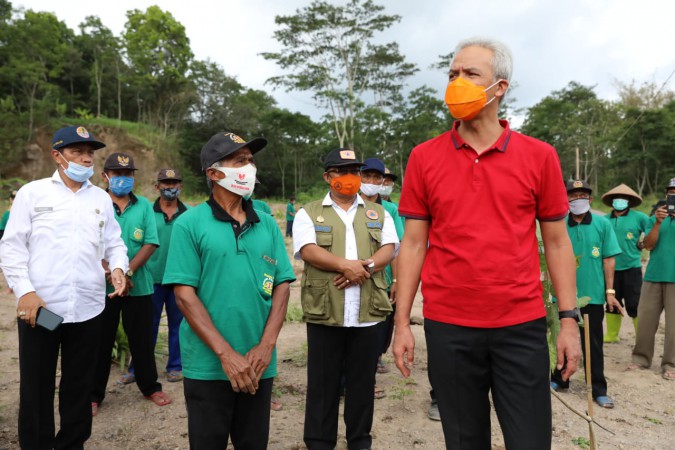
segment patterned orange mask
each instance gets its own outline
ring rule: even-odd
[[[351,174],[347,174],[342,176],[336,177],[331,179],[330,184],[332,189],[341,194],[347,196],[353,196],[357,194],[360,188],[361,184],[361,179],[359,175]]]

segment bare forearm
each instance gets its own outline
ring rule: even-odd
[[[155,251],[157,246],[153,244],[144,244],[138,252],[132,259],[129,263],[129,269],[136,272],[139,268],[143,267]]]
[[[284,282],[274,287],[272,295],[272,306],[260,342],[272,349],[275,347],[281,329],[286,316],[287,309],[290,293],[290,286],[288,282]]]
[[[303,260],[304,261],[314,267],[324,271],[333,272],[342,272],[344,269],[344,264],[346,259],[336,256],[319,246],[314,244],[309,244],[300,249],[300,254]]]
[[[567,233],[565,222],[563,220],[554,222],[540,222],[541,227],[542,237],[544,243],[546,260],[560,310],[568,310],[576,308],[576,266],[575,259],[571,242]]]
[[[215,353],[220,357],[224,354],[233,350],[229,344],[221,335],[214,325],[208,312],[192,287],[186,286],[176,286],[174,289],[176,303],[190,327],[201,340]]]
[[[421,245],[417,245],[407,240],[401,246],[397,260],[405,261],[405,270],[401,270],[397,277],[397,304],[395,322],[397,326],[409,325],[410,320],[410,314],[416,293],[419,285],[422,269],[426,254],[427,248],[426,242]]]
[[[603,268],[605,284],[605,289],[613,289],[614,284],[615,264],[615,258],[613,257],[603,259]]]
[[[378,249],[372,256],[371,258],[375,263],[375,272],[383,270],[389,265],[392,260],[394,256],[394,244],[386,244]]]
[[[661,225],[661,223],[657,221],[653,227],[647,235],[644,240],[644,248],[649,251],[652,251],[656,245],[658,241],[659,234]]]

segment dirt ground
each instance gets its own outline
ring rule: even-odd
[[[621,332],[621,343],[605,345],[605,364],[610,396],[614,397],[617,407],[611,411],[594,407],[594,415],[598,423],[612,431],[613,435],[595,426],[596,443],[598,449],[675,449],[675,383],[661,379],[658,365],[663,347],[663,323],[658,332],[654,366],[649,370],[623,371],[629,362],[634,335],[632,324],[626,317]],[[121,371],[114,365],[108,387],[109,393],[94,422],[92,437],[87,444],[88,449],[187,449],[187,419],[181,383],[163,382],[164,389],[174,400],[170,406],[158,407],[143,398],[135,385],[119,386],[114,383]],[[373,449],[444,449],[441,424],[427,419],[429,400],[425,339],[422,326],[413,326],[417,345],[415,366],[411,378],[405,381],[394,366],[391,354],[385,356],[391,371],[377,376],[377,384],[385,390],[386,398],[376,400],[373,430]],[[294,321],[284,324],[278,343],[279,375],[275,382],[275,393],[280,396],[284,409],[271,412],[270,450],[305,449],[302,439],[306,377],[306,332],[304,323]],[[18,449],[17,422],[19,389],[18,346],[15,316],[15,298],[7,293],[4,277],[0,277],[0,434],[0,449]],[[553,449],[588,448],[588,424],[568,409],[553,397]],[[567,402],[580,411],[588,409],[583,375],[576,373],[570,390],[562,395]],[[493,411],[492,418],[493,448],[503,449],[503,441],[497,419]],[[299,282],[292,287],[290,313],[299,312]],[[345,449],[344,424],[340,422],[337,449]],[[418,297],[413,310],[413,316],[421,317],[421,302]],[[157,364],[160,372],[166,362],[166,356],[159,354]],[[299,279],[302,263],[294,262]],[[160,340],[166,333],[166,327],[162,326]],[[56,398],[55,415],[59,411]]]

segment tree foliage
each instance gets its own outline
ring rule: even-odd
[[[290,16],[277,16],[275,20],[280,28],[274,32],[274,38],[284,46],[280,52],[262,53],[263,57],[276,62],[287,73],[268,79],[273,85],[295,90],[312,92],[317,105],[327,110],[339,145],[356,149],[357,117],[369,104],[384,108],[392,105],[399,97],[404,80],[417,70],[415,65],[406,62],[396,43],[376,44],[373,39],[376,34],[389,28],[400,20],[400,16],[383,14],[384,7],[376,4],[370,0],[350,0],[345,6],[317,0]]]

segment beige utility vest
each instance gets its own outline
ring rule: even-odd
[[[338,272],[329,272],[316,268],[305,262],[301,285],[301,300],[303,311],[303,319],[307,322],[332,326],[342,326],[344,322],[345,291],[337,288],[333,281]],[[346,227],[331,205],[324,206],[321,200],[305,204],[304,208],[314,224],[317,245],[339,257],[345,258],[346,240]],[[385,212],[381,205],[366,201],[365,205],[358,205],[353,224],[356,241],[358,258],[363,260],[371,258],[381,245]],[[378,271],[360,286],[359,322],[374,322],[383,321],[392,310],[387,293],[387,286],[383,271]]]

